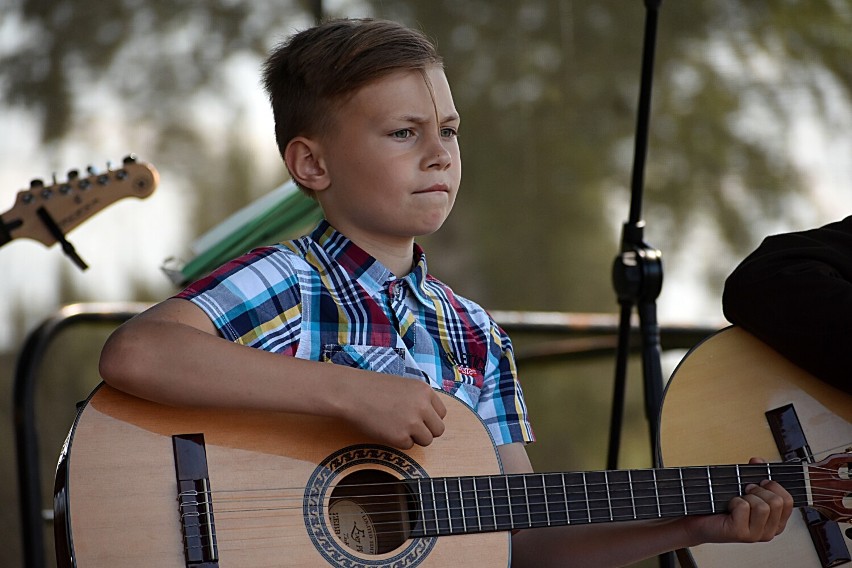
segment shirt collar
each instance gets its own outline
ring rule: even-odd
[[[310,235],[311,239],[321,246],[329,257],[344,269],[372,295],[386,287],[390,281],[397,280],[396,276],[386,267],[333,227],[327,220],[322,219]],[[413,259],[417,259],[410,273],[403,277],[420,302],[431,304],[425,286],[428,274],[428,268],[425,253],[418,243],[414,243],[413,252]]]

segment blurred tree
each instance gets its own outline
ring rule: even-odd
[[[489,305],[534,309],[594,310],[613,305],[608,283],[609,265],[617,249],[614,223],[626,220],[645,11],[643,2],[584,0],[524,0],[510,3],[485,1],[420,3],[401,0],[374,2],[380,14],[416,23],[438,40],[463,118],[465,180],[459,208],[437,240],[453,251],[452,243],[465,242],[453,276],[463,278],[459,265],[491,285],[480,293]],[[698,2],[663,2],[661,7],[646,189],[649,230],[657,229],[665,242],[652,242],[665,252],[688,244],[678,237],[702,217],[714,219],[722,241],[740,252],[752,245],[765,226],[755,221],[784,216],[785,197],[803,190],[803,181],[791,156],[791,130],[809,102],[819,110],[814,115],[831,124],[832,108],[848,109],[852,87],[852,43],[845,32],[852,21],[852,3],[845,1],[769,1],[705,0]],[[612,219],[613,205],[623,203],[624,219]]]
[[[627,208],[645,4],[610,0],[435,1],[383,0],[366,2],[375,14],[421,27],[439,42],[464,120],[465,180],[458,209],[443,232],[430,239],[443,253],[438,272],[488,304],[503,308],[591,310],[612,306],[608,269],[617,247],[618,212]],[[657,230],[666,242],[654,243],[666,252],[684,245],[679,238],[698,217],[715,219],[722,241],[741,250],[752,244],[754,220],[784,216],[783,197],[801,191],[803,183],[790,155],[790,128],[801,116],[796,109],[810,105],[830,123],[836,108],[848,109],[852,75],[848,26],[852,20],[850,0],[704,0],[691,3],[665,2],[661,9],[647,182],[649,231]],[[5,17],[20,19],[21,35],[0,56],[0,92],[7,103],[31,110],[40,117],[45,142],[64,139],[92,85],[101,85],[122,103],[122,118],[154,142],[160,165],[180,170],[204,198],[197,201],[200,229],[205,229],[253,197],[251,187],[270,187],[251,178],[253,159],[237,138],[243,101],[227,79],[240,55],[257,62],[277,37],[310,20],[317,3],[154,0],[83,1],[31,0],[16,3]],[[241,180],[235,179],[228,156],[244,151]],[[342,16],[362,7],[355,1],[336,6]],[[209,133],[226,133],[224,142]]]

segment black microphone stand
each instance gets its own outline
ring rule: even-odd
[[[644,222],[641,218],[644,172],[647,149],[652,81],[658,14],[661,0],[645,0],[646,16],[641,76],[631,189],[631,204],[628,221],[623,225],[621,251],[614,261],[612,272],[613,283],[621,309],[620,316],[607,469],[617,469],[624,405],[627,361],[630,349],[631,322],[633,306],[637,308],[642,343],[645,413],[649,425],[652,460],[655,467],[661,466],[657,443],[659,413],[661,408],[663,387],[659,325],[657,321],[656,300],[661,290],[663,274],[661,252],[644,242]],[[672,554],[660,556],[660,566],[674,566]]]

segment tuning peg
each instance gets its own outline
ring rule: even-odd
[[[33,179],[30,183],[30,192],[24,193],[22,197],[23,202],[29,204],[35,201],[36,197],[36,193],[40,190],[44,188],[43,180],[37,179]]]
[[[123,158],[123,163],[125,164],[129,164],[136,163],[137,159],[135,155],[133,154],[129,154]]]
[[[78,170],[74,169],[73,170],[69,170],[67,174],[67,177],[69,181],[77,179],[79,177],[79,173]]]
[[[51,189],[45,187],[43,180],[39,179],[32,179],[30,185],[30,190],[35,193],[39,193],[43,199],[48,199],[51,197],[53,193]]]

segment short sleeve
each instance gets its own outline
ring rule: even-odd
[[[490,329],[489,359],[487,363],[484,387],[476,410],[485,423],[497,445],[519,442],[528,443],[535,440],[517,371],[512,343],[508,335],[492,319]]]
[[[190,285],[175,297],[192,301],[204,311],[225,338],[238,343],[276,353],[295,354],[298,345],[301,322],[301,299],[298,257],[281,247],[264,247],[252,251],[223,265],[207,276]]]

